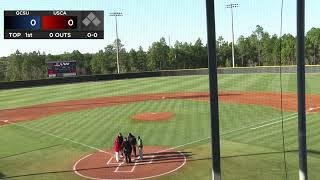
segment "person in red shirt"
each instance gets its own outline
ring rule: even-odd
[[[115,157],[117,162],[119,162],[119,152],[121,148],[119,142],[119,140],[118,135],[115,139],[114,144]]]

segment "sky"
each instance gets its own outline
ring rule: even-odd
[[[102,49],[115,40],[115,22],[114,17],[108,16],[108,13],[116,11],[122,12],[124,16],[119,17],[118,24],[119,37],[127,50],[136,49],[141,46],[146,50],[153,42],[157,41],[162,37],[166,38],[167,44],[174,45],[176,40],[183,42],[194,42],[199,38],[206,44],[206,13],[205,0],[0,0],[0,57],[9,55],[17,50],[21,52],[28,52],[37,51],[54,54],[58,54],[78,50],[83,53],[94,53]],[[4,40],[3,20],[4,10],[104,10],[105,18],[105,38],[101,40]],[[222,36],[226,41],[231,41],[231,10],[224,7],[230,3],[237,3],[240,5],[234,11],[234,20],[235,40],[241,35],[248,36],[255,30],[256,25],[261,25],[268,33],[279,35],[280,29],[280,18],[281,0],[215,0],[216,28],[217,37]],[[296,0],[284,0],[283,25],[283,33],[287,33],[296,34]],[[320,17],[320,0],[308,0],[306,3],[306,31],[313,27],[320,27],[320,20],[316,17]]]

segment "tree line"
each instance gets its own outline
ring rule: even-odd
[[[77,63],[77,73],[80,75],[103,74],[117,73],[117,62],[116,58],[117,48],[117,42],[119,49],[119,56],[120,72],[136,72],[166,70],[181,69],[208,68],[207,55],[207,47],[200,38],[193,43],[182,42],[176,41],[173,46],[169,46],[164,37],[162,38],[158,41],[153,43],[146,51],[141,47],[127,51],[122,43],[118,40],[96,53],[88,54],[83,54],[76,50],[70,53],[55,55],[47,54],[39,52],[23,53],[17,51],[9,56],[0,58],[0,81],[30,80],[43,78],[47,77],[46,63],[50,61],[62,61],[75,60]],[[296,62],[296,37],[290,34],[285,34],[280,37],[276,35],[271,35],[262,28],[261,26],[257,25],[255,30],[248,37],[240,36],[235,43],[235,67],[265,66],[272,66],[280,64],[280,57],[282,65],[294,65]],[[306,64],[313,65],[319,64],[320,48],[320,28],[311,28],[306,35]],[[218,67],[232,67],[232,43],[225,40],[220,35],[216,42],[217,47]]]

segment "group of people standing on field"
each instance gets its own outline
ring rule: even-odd
[[[132,162],[131,159],[132,153],[133,153],[135,160],[137,156],[136,151],[136,147],[138,146],[139,151],[139,155],[138,159],[142,160],[143,158],[143,144],[142,140],[139,135],[137,140],[136,138],[133,134],[129,133],[127,137],[123,137],[121,133],[119,133],[114,142],[114,148],[116,161],[119,162],[120,158],[120,153],[125,159],[123,160],[127,163],[131,163]]]

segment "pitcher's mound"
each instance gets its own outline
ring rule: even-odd
[[[169,120],[175,116],[175,113],[169,112],[148,112],[150,113],[137,114],[132,116],[132,119],[144,121],[162,121]]]

